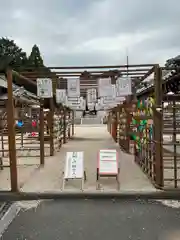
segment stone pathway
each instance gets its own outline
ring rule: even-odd
[[[32,174],[32,177],[25,183],[21,189],[23,191],[35,191],[39,192],[50,191],[61,191],[62,185],[62,173],[64,169],[65,160],[66,152],[75,151],[83,151],[84,153],[85,168],[87,176],[87,180],[84,185],[84,191],[96,191],[96,176],[97,158],[97,154],[100,149],[108,148],[113,149],[117,149],[119,155],[120,167],[121,171],[120,176],[120,184],[121,182],[120,190],[135,190],[139,191],[146,190],[153,190],[154,188],[139,167],[135,164],[133,159],[133,155],[123,153],[119,148],[119,147],[112,139],[107,130],[105,125],[100,125],[90,126],[84,125],[82,126],[76,126],[75,130],[75,134],[74,138],[67,143],[63,145],[60,151],[53,157],[47,157],[46,160],[45,166]],[[105,178],[101,181],[104,191],[116,190],[117,183],[114,178],[105,179]],[[65,186],[65,190],[71,191],[80,189],[80,182],[77,180],[69,180]]]

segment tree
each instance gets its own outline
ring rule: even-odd
[[[40,67],[44,67],[43,59],[42,59],[40,51],[37,45],[34,45],[32,48],[31,54],[30,55],[28,59],[28,66],[34,68],[32,69],[36,69]]]
[[[12,66],[13,69],[17,70],[23,67],[27,64],[27,56],[25,52],[20,48],[16,44],[14,41],[7,38],[0,38],[0,58],[4,58],[3,59],[6,57],[10,59],[10,64],[8,65]]]

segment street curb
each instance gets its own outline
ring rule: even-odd
[[[21,208],[19,206],[18,207],[16,203],[13,203],[7,210],[0,220],[0,238],[1,238],[3,234],[8,227],[19,212]]]

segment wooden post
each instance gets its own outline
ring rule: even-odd
[[[132,104],[128,103],[125,109],[126,115],[126,131],[125,129],[126,133],[126,137],[125,135],[126,139],[126,150],[128,154],[130,151],[130,134],[129,136],[130,130],[130,118],[131,120],[129,109],[126,108],[130,107],[128,106]]]
[[[155,107],[153,115],[153,119],[154,131],[153,130],[155,146],[154,153],[154,172],[155,174],[154,179],[157,186],[162,187],[163,187],[164,183],[163,168],[162,146],[162,112],[159,112],[155,109],[158,108],[162,109],[162,71],[159,65],[155,65],[154,75],[154,79],[155,99]]]
[[[40,120],[39,124],[40,140],[40,165],[44,165],[45,161],[44,160],[44,117],[43,104],[43,100],[40,100],[40,109],[39,120]]]
[[[71,135],[71,127],[68,123],[68,139],[70,139]],[[69,116],[68,120],[70,123],[71,119],[71,113],[72,112],[68,111],[68,118]],[[72,124],[72,123],[71,122],[71,124]]]
[[[64,106],[63,120],[64,124],[63,129],[63,142],[66,143],[66,109]]]
[[[118,133],[120,133],[119,129],[119,125],[120,117],[119,118],[120,112],[119,114],[120,110],[120,107],[118,103],[117,108],[116,114],[117,122],[117,142],[119,145],[120,134]]]
[[[72,136],[74,136],[74,111],[72,109]]]
[[[6,73],[7,73],[7,82],[8,90],[7,113],[7,117],[8,135],[9,155],[10,167],[11,186],[11,191],[14,192],[18,192],[18,185],[17,168],[16,149],[15,130],[14,108],[13,98],[12,79],[12,70],[10,69],[8,69]]]
[[[51,98],[50,100],[50,104],[49,119],[49,123],[50,139],[50,156],[54,156],[54,107],[53,98]]]

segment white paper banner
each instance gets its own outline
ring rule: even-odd
[[[80,80],[77,78],[71,78],[67,80],[68,98],[69,97],[80,97]]]
[[[111,79],[110,78],[106,78],[104,79],[99,79],[98,82],[98,95],[99,97],[103,97],[106,96],[107,92],[107,88],[106,87],[111,85]]]
[[[96,89],[94,88],[92,89],[87,89],[87,101],[88,103],[92,103],[96,102],[97,98],[96,93]]]
[[[116,85],[114,84],[112,84],[112,96],[114,100],[115,102],[116,100],[117,92]]]
[[[117,84],[118,96],[122,96],[120,97],[130,95],[132,94],[132,83],[131,78],[127,77],[121,77],[117,79]]]
[[[80,108],[81,110],[85,110],[86,108],[86,101],[85,98],[84,100],[82,96],[80,99]]]
[[[81,101],[79,97],[77,98],[72,98],[68,97],[67,100],[67,106],[71,108],[71,109],[78,110],[81,108]]]
[[[41,98],[51,98],[53,97],[52,84],[52,80],[48,78],[37,78],[36,83],[37,81],[37,96]]]
[[[59,103],[65,104],[66,102],[66,89],[56,89],[56,102]]]

